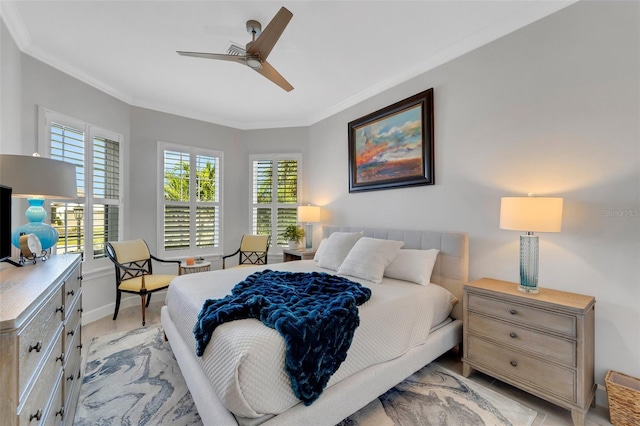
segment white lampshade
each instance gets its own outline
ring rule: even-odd
[[[515,230],[531,232],[560,232],[562,220],[563,199],[554,197],[530,197],[504,197],[501,199],[500,218],[500,228],[507,230]]]
[[[11,187],[13,197],[26,198],[34,197],[48,199],[77,199],[76,172],[76,166],[70,163],[41,157],[1,154],[0,159],[0,184]]]
[[[12,244],[20,249],[20,239],[22,235],[34,234],[40,240],[42,253],[32,253],[34,257],[44,257],[46,250],[54,246],[58,240],[59,234],[56,229],[44,221],[47,215],[46,211],[43,205],[45,199],[77,199],[76,166],[70,163],[36,156],[0,155],[0,184],[11,187],[13,197],[27,198],[29,205],[24,215],[30,222],[20,226],[12,233]]]
[[[308,222],[306,223],[319,222],[320,220],[320,207],[316,206],[306,205],[308,206],[298,206],[297,213],[299,223],[300,222]]]

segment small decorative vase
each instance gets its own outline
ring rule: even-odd
[[[299,247],[299,242],[294,240],[290,240],[288,243],[289,250],[290,249],[298,249]]]

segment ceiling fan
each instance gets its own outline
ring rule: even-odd
[[[293,90],[293,86],[266,61],[268,56],[291,19],[294,15],[287,9],[282,7],[262,32],[261,25],[258,21],[252,20],[247,21],[246,26],[247,30],[252,36],[252,41],[246,44],[245,48],[233,45],[229,49],[227,54],[204,53],[196,52],[177,51],[179,55],[211,59],[231,61],[244,64],[256,71],[288,92]]]

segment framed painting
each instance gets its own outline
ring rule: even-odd
[[[349,163],[349,192],[369,191],[403,187],[434,184],[433,98],[432,88],[348,123]]]

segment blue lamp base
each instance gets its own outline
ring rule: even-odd
[[[539,241],[538,236],[531,233],[526,234],[528,235],[520,235],[520,284],[517,289],[522,292],[535,294],[539,292],[538,285],[538,271],[539,267],[538,254],[538,249]]]
[[[29,206],[25,213],[25,215],[30,222],[17,228],[12,234],[12,243],[16,248],[20,248],[20,236],[24,234],[34,234],[39,238],[43,250],[47,250],[55,245],[59,238],[59,234],[57,230],[48,224],[43,222],[46,217],[46,211],[43,206],[45,199],[37,198],[28,198]]]

